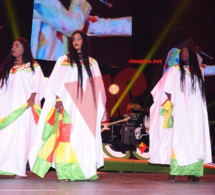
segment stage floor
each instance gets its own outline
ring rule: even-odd
[[[54,195],[67,195],[71,194],[76,195],[121,195],[141,195],[139,194],[148,195],[200,195],[215,195],[215,174],[206,174],[204,177],[202,182],[198,183],[190,183],[186,181],[186,177],[180,177],[176,178],[176,182],[172,183],[166,182],[167,174],[159,173],[137,173],[115,172],[98,172],[99,176],[99,179],[95,181],[85,181],[65,182],[61,182],[57,181],[56,175],[55,171],[51,170],[47,175],[45,179],[41,179],[36,176],[29,171],[27,171],[28,177],[20,180],[16,180],[8,176],[0,176],[0,195],[47,195],[45,194]]]

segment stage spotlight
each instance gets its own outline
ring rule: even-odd
[[[109,91],[110,93],[114,95],[116,95],[119,91],[119,86],[116,84],[112,84],[111,86],[110,84]]]

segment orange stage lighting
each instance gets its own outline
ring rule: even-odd
[[[119,90],[120,90],[118,85],[116,84],[112,84],[111,86],[110,84],[109,91],[110,93],[114,95],[118,94]]]

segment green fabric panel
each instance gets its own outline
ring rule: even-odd
[[[12,175],[10,176],[14,175],[16,174],[14,174],[0,170],[0,175]]]
[[[185,166],[179,166],[177,161],[176,159],[172,159],[171,161],[170,168],[170,175],[183,176],[191,176],[202,177],[203,175],[204,166],[203,168],[204,163],[203,160],[199,160],[199,162]]]
[[[0,124],[0,130],[4,129],[6,127],[16,120],[18,118],[24,113],[27,108],[27,103],[25,106],[18,109],[9,114]]]
[[[59,113],[57,112],[56,111],[55,120],[54,126],[50,125],[47,121],[45,124],[42,136],[42,140],[45,141],[49,139],[51,135],[52,134],[57,133],[59,128],[59,121],[58,119]]]
[[[33,107],[36,113],[40,116],[42,110],[40,109],[42,108],[39,108],[35,106],[36,107]]]
[[[166,111],[164,108],[161,108],[160,115],[163,116],[165,115]]]
[[[65,110],[64,109],[63,123],[66,124],[71,124],[72,122],[71,121],[71,117],[67,111]]]
[[[167,120],[167,124],[164,126],[168,126],[164,128],[172,128],[173,126],[173,118],[172,117],[173,107],[172,105],[169,109],[169,110],[167,110],[162,107],[161,112],[160,110],[160,115],[165,117],[164,119],[164,123],[166,119]],[[169,111],[169,115],[167,115],[165,114]]]
[[[66,179],[68,179],[72,181],[79,180],[84,180],[88,179],[86,178],[85,177],[81,169],[81,168],[78,163],[72,163],[74,164],[68,163],[70,164],[62,163],[56,163],[56,170],[57,176],[59,180]]]
[[[33,168],[32,172],[39,176],[39,177],[44,178],[46,174],[50,168],[51,167],[51,163],[50,163],[44,159],[42,159],[42,158],[38,156]]]
[[[53,129],[53,126],[47,123],[46,122],[42,136],[42,140],[45,141],[49,138],[52,133]]]
[[[89,180],[97,180],[99,178],[97,174],[93,176],[88,179]]]

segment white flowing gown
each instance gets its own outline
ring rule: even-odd
[[[28,108],[20,117],[11,124],[4,129],[0,130],[0,171],[8,172],[14,174],[21,176],[26,176],[26,166],[34,137],[36,126],[31,109],[32,108]],[[41,95],[43,89],[45,85],[45,80],[41,69],[38,64],[34,64],[35,68],[35,72],[33,73],[30,68],[30,63],[28,63],[19,68],[13,67],[13,73],[10,73],[7,84],[0,91],[0,119],[5,117],[20,107],[27,102],[30,97],[32,93],[37,93],[35,100],[36,104],[40,105]]]

